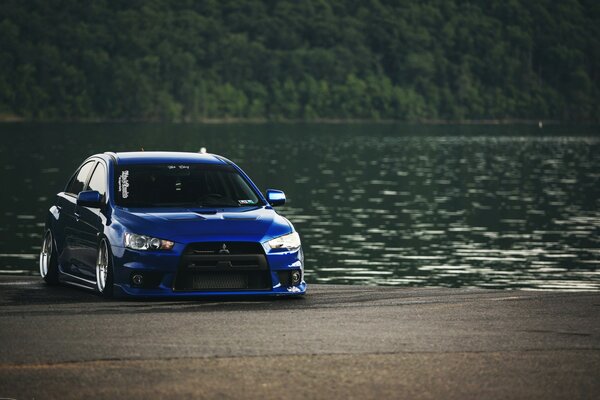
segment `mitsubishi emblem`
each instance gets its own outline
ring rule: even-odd
[[[219,250],[219,254],[230,254],[230,252],[227,248],[226,244],[223,244],[221,249]]]

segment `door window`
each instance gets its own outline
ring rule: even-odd
[[[72,179],[67,188],[66,192],[76,195],[80,192],[84,190],[84,187],[90,172],[92,168],[96,162],[94,161],[90,161],[82,166],[76,176]]]
[[[102,163],[98,163],[90,179],[87,190],[94,190],[99,192],[104,197],[106,193],[106,171],[104,166]]]

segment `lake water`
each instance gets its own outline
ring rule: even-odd
[[[45,213],[57,192],[62,190],[69,176],[86,156],[102,151],[157,150],[197,151],[202,147],[231,159],[243,168],[261,189],[274,188],[285,190],[289,202],[278,210],[292,221],[301,235],[305,249],[308,282],[378,285],[600,290],[600,131],[599,127],[563,126],[422,126],[391,124],[322,125],[316,124],[200,125],[103,124],[1,124],[0,273],[37,274],[37,261]]]

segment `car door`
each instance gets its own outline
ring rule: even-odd
[[[80,266],[81,272],[86,278],[96,280],[96,275],[95,267],[97,255],[97,248],[99,236],[104,230],[107,218],[105,214],[107,208],[94,208],[76,205],[75,207],[76,223],[76,232],[79,242],[79,246],[77,256]],[[85,189],[98,191],[106,202],[107,184],[107,170],[103,162],[98,162],[95,167]]]
[[[90,277],[84,271],[81,259],[82,240],[79,234],[78,224],[79,216],[76,203],[78,193],[85,189],[91,173],[97,161],[92,160],[82,165],[69,184],[65,192],[59,195],[60,217],[60,226],[62,227],[64,235],[64,245],[63,250],[59,259],[62,271],[80,277]]]

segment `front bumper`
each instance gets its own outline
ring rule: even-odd
[[[294,252],[266,253],[268,268],[265,272],[270,276],[270,283],[260,290],[250,289],[187,290],[175,289],[175,281],[181,266],[182,258],[186,245],[176,244],[171,251],[137,251],[122,247],[112,246],[114,278],[114,296],[129,297],[200,297],[231,296],[297,296],[305,294],[307,287],[304,277],[304,271],[302,250]],[[292,285],[280,278],[290,271],[301,271],[300,283]],[[149,283],[142,286],[133,284],[132,277],[138,273],[149,278]]]

